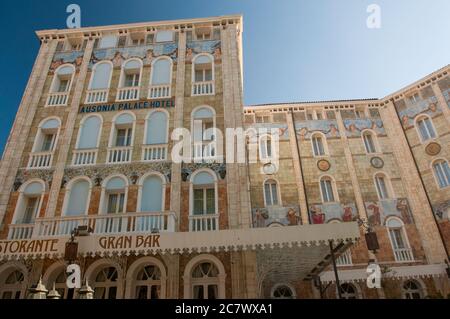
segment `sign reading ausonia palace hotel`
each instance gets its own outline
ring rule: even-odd
[[[79,112],[80,114],[87,113],[111,112],[116,111],[135,110],[139,110],[155,108],[170,108],[175,107],[175,99],[168,99],[166,100],[159,100],[145,101],[122,103],[116,103],[97,105],[85,105],[81,106]]]

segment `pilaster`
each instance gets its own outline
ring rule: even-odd
[[[22,159],[23,153],[38,105],[43,93],[45,83],[53,58],[56,48],[57,40],[49,40],[51,41],[42,43],[26,88],[18,110],[14,124],[3,155],[0,170],[0,182],[1,186],[0,199],[0,227],[1,227],[13,185]]]
[[[446,119],[448,124],[450,125],[450,107],[448,107],[447,103],[443,94],[441,90],[436,82],[433,82],[431,86],[436,97],[437,97],[439,104],[440,108],[441,107],[443,114]]]
[[[95,40],[91,39],[88,42],[84,52],[82,63],[80,67],[74,88],[74,90],[68,116],[65,125],[65,129],[58,142],[59,150],[52,181],[52,185],[50,190],[48,203],[45,215],[47,217],[51,217],[55,215],[56,208],[58,200],[60,187],[64,176],[64,172],[68,157],[70,152],[71,142],[74,131],[75,124],[85,84],[87,72],[93,49],[94,41]]]
[[[301,161],[298,150],[299,146],[297,143],[296,132],[294,124],[292,117],[292,110],[285,114],[288,127],[290,146],[291,151],[295,177],[298,195],[299,200],[300,212],[303,225],[309,224],[308,209],[307,205],[306,194],[304,186],[304,178],[303,180]]]

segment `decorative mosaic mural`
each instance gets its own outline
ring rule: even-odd
[[[378,135],[386,135],[382,120],[380,119],[345,119],[343,121],[346,129],[346,133],[347,137],[360,137],[362,131],[366,129],[370,129],[374,131]]]
[[[251,125],[251,127],[257,129],[267,129],[267,134],[270,134],[272,128],[273,129],[277,129],[278,131],[279,138],[284,140],[289,139],[289,133],[288,129],[287,124],[267,123],[256,123]]]
[[[311,134],[318,131],[323,133],[328,138],[337,138],[340,136],[339,133],[337,122],[336,120],[317,120],[313,121],[306,121],[296,122],[295,125],[298,137],[302,140],[311,138]]]
[[[115,67],[121,66],[124,61],[131,58],[138,58],[143,60],[144,65],[150,65],[154,59],[160,56],[167,56],[171,58],[175,61],[177,59],[178,51],[178,47],[176,43],[166,43],[162,44],[158,44],[150,45],[119,48],[98,49],[93,52],[90,63],[90,68],[96,63],[100,61],[107,60],[112,61]]]
[[[270,226],[274,224],[280,224],[286,226],[298,225],[301,224],[299,211],[300,211],[298,206],[294,206],[290,207],[278,207],[256,208],[252,209],[253,225],[256,228],[261,228]]]
[[[83,58],[84,52],[82,51],[72,51],[70,52],[59,52],[54,55],[50,68],[50,73],[53,73],[60,65],[67,64],[67,63],[72,64],[77,68],[81,65]]]
[[[347,222],[356,220],[358,213],[355,203],[342,204],[340,203],[328,203],[324,204],[316,204],[310,205],[309,215],[312,224],[324,224],[330,222],[328,221],[336,220],[344,222]]]
[[[409,224],[413,223],[413,219],[411,214],[409,205],[408,200],[403,198],[404,199],[392,199],[375,202],[366,202],[365,205],[368,217],[369,223],[371,226],[384,225],[387,218],[391,216],[395,216],[400,218],[405,224]]]
[[[447,104],[450,109],[450,89],[448,89],[442,92],[446,101]]]
[[[441,203],[433,206],[433,210],[436,216],[439,220],[450,220],[450,200],[448,200],[446,201]]]
[[[193,56],[200,53],[209,53],[213,55],[216,61],[221,59],[221,41],[219,40],[210,40],[208,41],[189,41],[187,42],[186,53],[186,61],[188,62],[192,61]]]
[[[442,112],[438,104],[437,98],[433,96],[433,97],[428,98],[413,104],[406,104],[406,108],[398,112],[402,122],[402,124],[405,129],[410,127],[414,125],[414,121],[415,117],[419,114],[426,114],[432,117]]]

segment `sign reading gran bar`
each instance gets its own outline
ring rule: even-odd
[[[146,101],[142,101],[119,103],[115,103],[95,105],[85,105],[80,107],[79,114],[89,113],[110,112],[116,111],[135,110],[157,108],[168,108],[175,107],[175,99],[173,98],[171,99],[160,100]]]

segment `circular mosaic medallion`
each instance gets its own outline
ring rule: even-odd
[[[427,154],[433,156],[439,154],[441,150],[441,146],[437,143],[435,142],[431,142],[426,146],[425,151]]]
[[[317,166],[319,169],[319,170],[323,171],[327,171],[329,170],[331,166],[329,162],[326,160],[322,159],[317,162]]]
[[[373,167],[378,169],[383,167],[384,165],[384,161],[379,157],[374,157],[372,158],[371,158],[370,162]]]
[[[276,168],[275,164],[271,163],[268,163],[263,166],[263,172],[268,175],[271,175],[275,173],[276,172]]]

